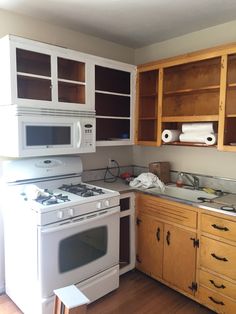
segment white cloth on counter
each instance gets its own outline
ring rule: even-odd
[[[212,133],[214,133],[214,129],[213,124],[212,122],[204,122],[200,123],[201,122],[197,123],[183,123],[182,126],[182,133],[189,133],[193,132],[194,133],[198,132],[207,134]]]
[[[165,189],[165,185],[157,176],[152,173],[148,172],[149,173],[142,173],[140,175],[128,184],[132,187],[141,188],[145,188],[145,189],[153,187],[159,187],[163,192]]]
[[[174,142],[175,141],[179,141],[179,136],[181,132],[179,130],[169,129],[165,129],[162,133],[162,141],[166,143]]]

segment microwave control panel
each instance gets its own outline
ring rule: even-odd
[[[83,125],[83,129],[82,133],[83,131],[82,137],[83,145],[86,146],[93,146],[94,144],[94,139],[95,135],[94,133],[95,129],[94,128],[94,124],[88,122]]]

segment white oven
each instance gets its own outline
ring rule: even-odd
[[[4,156],[15,157],[24,157],[73,154],[95,152],[95,133],[96,129],[95,122],[95,111],[89,111],[66,110],[47,108],[36,108],[17,106],[2,106],[0,109],[0,122],[3,130],[0,134],[0,140],[2,144],[0,148],[0,154]]]
[[[81,159],[77,156],[48,157],[28,158],[11,160],[3,162],[3,175],[7,183],[4,187],[3,209],[4,217],[5,271],[6,292],[9,296],[25,314],[53,314],[54,294],[52,290],[73,284],[78,286],[91,302],[119,287],[119,242],[120,218],[119,193],[108,189],[102,189],[93,185],[86,184],[81,181],[82,165]]]
[[[65,220],[60,223],[52,224],[48,226],[38,227],[38,258],[39,280],[41,287],[41,294],[44,299],[53,295],[53,290],[65,286],[69,285],[73,282],[78,283],[116,265],[119,258],[119,253],[117,249],[119,246],[119,206],[108,210],[104,210],[77,217],[73,219]]]

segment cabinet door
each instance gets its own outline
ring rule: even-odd
[[[235,104],[236,98],[236,53],[231,55],[226,55],[222,56],[221,85],[220,110],[219,115],[220,113],[219,132],[219,140],[218,149],[226,151],[236,151],[236,108]]]
[[[82,62],[75,60],[63,57],[57,57],[58,92],[58,102],[72,103],[86,105],[85,89],[86,85],[85,84],[85,62]]]
[[[28,49],[16,48],[15,52],[16,64],[16,73],[12,75],[16,75],[16,98],[26,100],[31,100],[52,101],[52,94],[51,89],[52,85],[51,72],[51,57],[49,54],[38,52]]]
[[[137,268],[153,277],[161,278],[162,276],[163,247],[163,224],[157,220],[153,217],[145,215],[139,215],[138,219],[137,236],[138,243],[137,254]]]
[[[194,244],[192,239],[196,239],[196,233],[176,227],[171,225],[165,224],[164,229],[164,247],[163,270],[163,279],[172,284],[180,289],[192,294],[193,292],[190,287],[195,280],[196,258],[196,249],[193,244]]]

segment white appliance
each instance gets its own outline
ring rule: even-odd
[[[73,284],[77,285],[91,302],[119,287],[119,193],[111,190],[98,188],[81,182],[82,165],[80,157],[61,157],[21,159],[4,162],[3,175],[8,184],[5,184],[3,207],[4,217],[5,258],[6,292],[9,296],[25,314],[52,314],[54,298],[53,290],[62,287]]]
[[[38,156],[59,155],[85,153],[95,152],[95,133],[96,129],[95,120],[95,111],[84,111],[34,107],[26,107],[14,105],[0,106],[0,121],[1,125],[0,140],[0,155],[11,157],[29,157]]]

